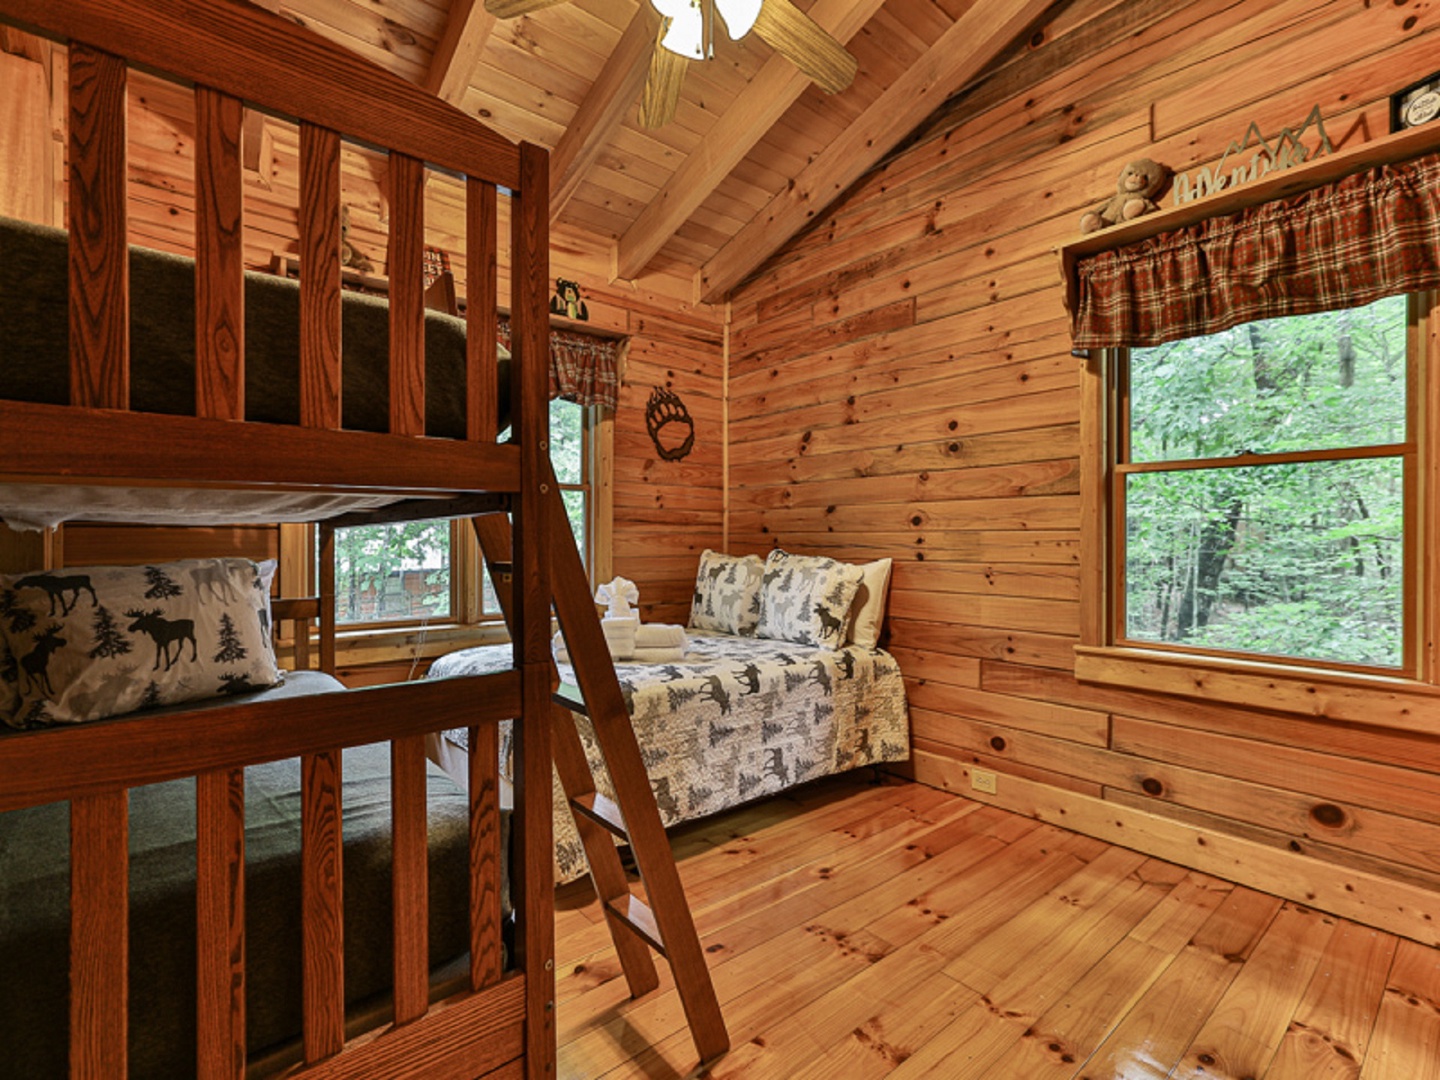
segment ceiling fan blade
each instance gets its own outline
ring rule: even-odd
[[[556,5],[565,0],[485,0],[484,7],[489,14],[501,19],[516,17],[537,10]]]
[[[674,118],[689,60],[659,45],[658,38],[651,55],[649,70],[642,94],[639,111],[639,119],[642,126],[653,130],[661,127]],[[664,35],[669,23],[669,19],[662,19],[660,35]]]
[[[837,93],[849,86],[858,70],[858,62],[833,36],[788,0],[765,0],[753,28],[755,32],[777,52],[784,56],[829,93]]]

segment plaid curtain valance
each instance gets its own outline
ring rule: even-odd
[[[1265,203],[1079,260],[1076,269],[1076,304],[1072,329],[1075,348],[1141,347],[1216,332],[1250,321],[1361,305],[1385,297],[1440,286],[1440,152],[1405,162],[1378,166],[1293,197]]]
[[[599,405],[613,411],[617,406],[621,367],[629,342],[574,332],[551,329],[550,334],[550,397],[563,399],[582,405]],[[501,317],[498,325],[499,337],[507,349],[511,347],[511,332],[508,318]]]

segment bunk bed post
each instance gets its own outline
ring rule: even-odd
[[[91,408],[129,409],[129,266],[127,242],[126,88],[128,71],[123,58],[74,41],[69,48],[69,161],[68,190],[71,404]]]
[[[196,276],[196,416],[230,420],[244,420],[244,294],[243,189],[241,155],[242,104],[239,99],[199,85],[195,89],[196,121],[196,222],[195,226]]]
[[[127,409],[129,404],[129,298],[126,202],[126,64],[122,57],[73,41],[69,51],[69,312],[71,404],[91,408]],[[71,1076],[78,1078],[124,1077],[127,1057],[128,966],[128,790],[120,788],[71,801]]]
[[[527,982],[526,1023],[527,1074],[530,1080],[546,1080],[554,1076],[556,1053],[553,920],[546,915],[553,888],[550,725],[549,713],[553,682],[550,648],[550,570],[546,546],[550,480],[548,422],[548,152],[524,142],[520,146],[520,187],[511,202],[512,338],[512,422],[521,452],[521,487],[513,514],[515,566],[514,617],[512,624],[516,665],[522,673],[522,720],[517,729],[515,771],[520,859],[515,867],[521,916],[516,948]]]
[[[196,198],[196,416],[235,421],[244,421],[244,286],[241,146],[242,105],[239,99],[204,86],[195,87],[196,152],[195,159]],[[243,768],[205,771],[196,778],[197,1075],[205,1080],[243,1077],[245,1068],[245,785]]]
[[[390,214],[387,268],[389,275],[389,429],[395,435],[422,436],[425,432],[425,320],[423,265],[425,168],[422,160],[392,150],[389,158]],[[391,742],[394,1018],[397,1026],[422,1018],[429,1006],[427,835],[426,830],[426,776],[424,735],[396,738]]]
[[[341,422],[341,274],[339,220],[340,198],[340,138],[336,132],[311,123],[300,124],[301,137],[299,238],[300,250],[300,420],[303,426],[339,429]]]
[[[338,749],[302,755],[302,856],[303,1042],[305,1062],[310,1064],[340,1052],[344,1044],[344,994],[341,802],[342,757]],[[340,135],[331,129],[302,120],[300,167],[300,417],[302,426],[335,429],[341,424]],[[333,527],[320,526],[321,667],[334,674],[334,602]]]
[[[119,790],[76,798],[71,801],[71,1077],[75,1080],[110,1080],[126,1076],[128,992],[128,790]]]
[[[467,435],[470,440],[493,443],[498,436],[498,362],[497,358],[498,228],[497,190],[493,183],[467,178],[467,238],[466,243],[467,265],[466,293],[467,299]]]
[[[394,151],[389,155],[390,216],[387,267],[389,277],[390,357],[389,385],[390,405],[390,432],[399,435],[425,435],[425,369],[423,253],[424,231],[424,164],[417,159]]]

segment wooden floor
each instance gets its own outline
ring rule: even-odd
[[[561,1080],[704,1077],[752,1080],[866,1080],[873,1077],[1005,1080],[1228,1077],[1258,1080],[1440,1080],[1440,952],[1197,873],[913,784],[869,785],[852,777],[815,786],[690,827],[676,835],[676,851],[727,1019],[734,1048],[707,1071],[699,1070],[667,971],[660,991],[630,1001],[586,885],[562,889],[557,927]]]

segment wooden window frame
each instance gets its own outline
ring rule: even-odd
[[[1440,731],[1440,603],[1430,597],[1440,582],[1440,519],[1440,454],[1433,447],[1440,415],[1440,378],[1426,377],[1432,358],[1440,358],[1440,296],[1431,293],[1412,299],[1407,335],[1409,372],[1407,453],[1414,456],[1407,468],[1405,555],[1408,581],[1406,603],[1406,670],[1400,674],[1346,665],[1124,642],[1117,623],[1121,609],[1116,592],[1122,580],[1113,530],[1118,526],[1112,492],[1117,481],[1118,387],[1113,385],[1122,361],[1116,352],[1097,350],[1081,369],[1081,619],[1074,674],[1078,680],[1434,734]]]

